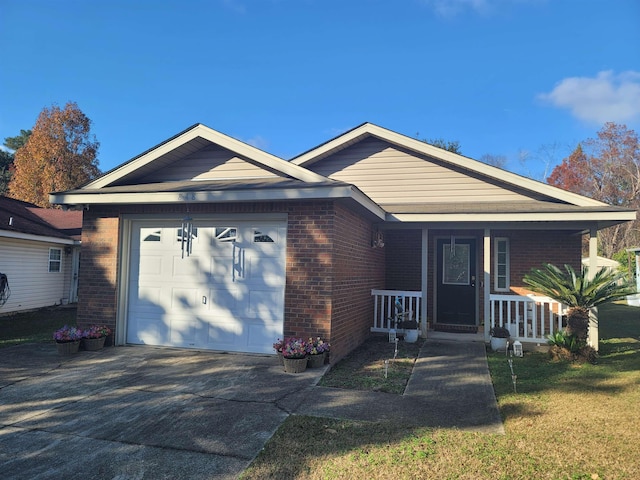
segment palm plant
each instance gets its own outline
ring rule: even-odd
[[[619,299],[631,293],[633,289],[627,284],[625,273],[617,273],[601,269],[590,279],[587,267],[583,267],[578,275],[570,265],[564,264],[564,271],[554,265],[546,263],[542,268],[533,268],[522,280],[535,291],[568,306],[567,317],[567,333],[584,342],[587,338],[589,325],[589,309],[598,305]]]

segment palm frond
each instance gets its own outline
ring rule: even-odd
[[[625,275],[621,273],[615,273],[601,269],[590,279],[587,267],[583,267],[578,275],[571,265],[565,264],[564,271],[554,265],[546,263],[542,268],[535,268],[523,277],[524,283],[530,286],[533,291],[549,297],[570,307],[591,308],[607,302],[617,300],[633,292],[634,289],[627,284]]]

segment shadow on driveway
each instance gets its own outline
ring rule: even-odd
[[[54,345],[36,345],[32,344],[0,349],[0,470],[3,478],[78,478],[159,479],[236,478],[249,464],[286,417],[297,408],[304,397],[301,393],[317,383],[324,369],[309,370],[295,375],[284,373],[276,357],[217,353],[150,347],[116,347],[64,357],[59,356]]]

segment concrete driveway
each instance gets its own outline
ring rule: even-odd
[[[316,384],[325,369],[308,370],[300,374],[285,374],[275,357],[216,353],[151,347],[112,347],[96,352],[84,352],[68,357],[59,357],[54,345],[36,345],[32,344],[0,349],[0,471],[3,479],[95,478],[100,479],[235,479],[250,463],[286,417],[297,409],[304,398],[305,390]]]

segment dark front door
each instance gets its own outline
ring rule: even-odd
[[[453,237],[448,239],[438,239],[436,255],[437,271],[436,322],[440,324],[471,325],[476,325],[476,240],[469,238],[458,238]]]

